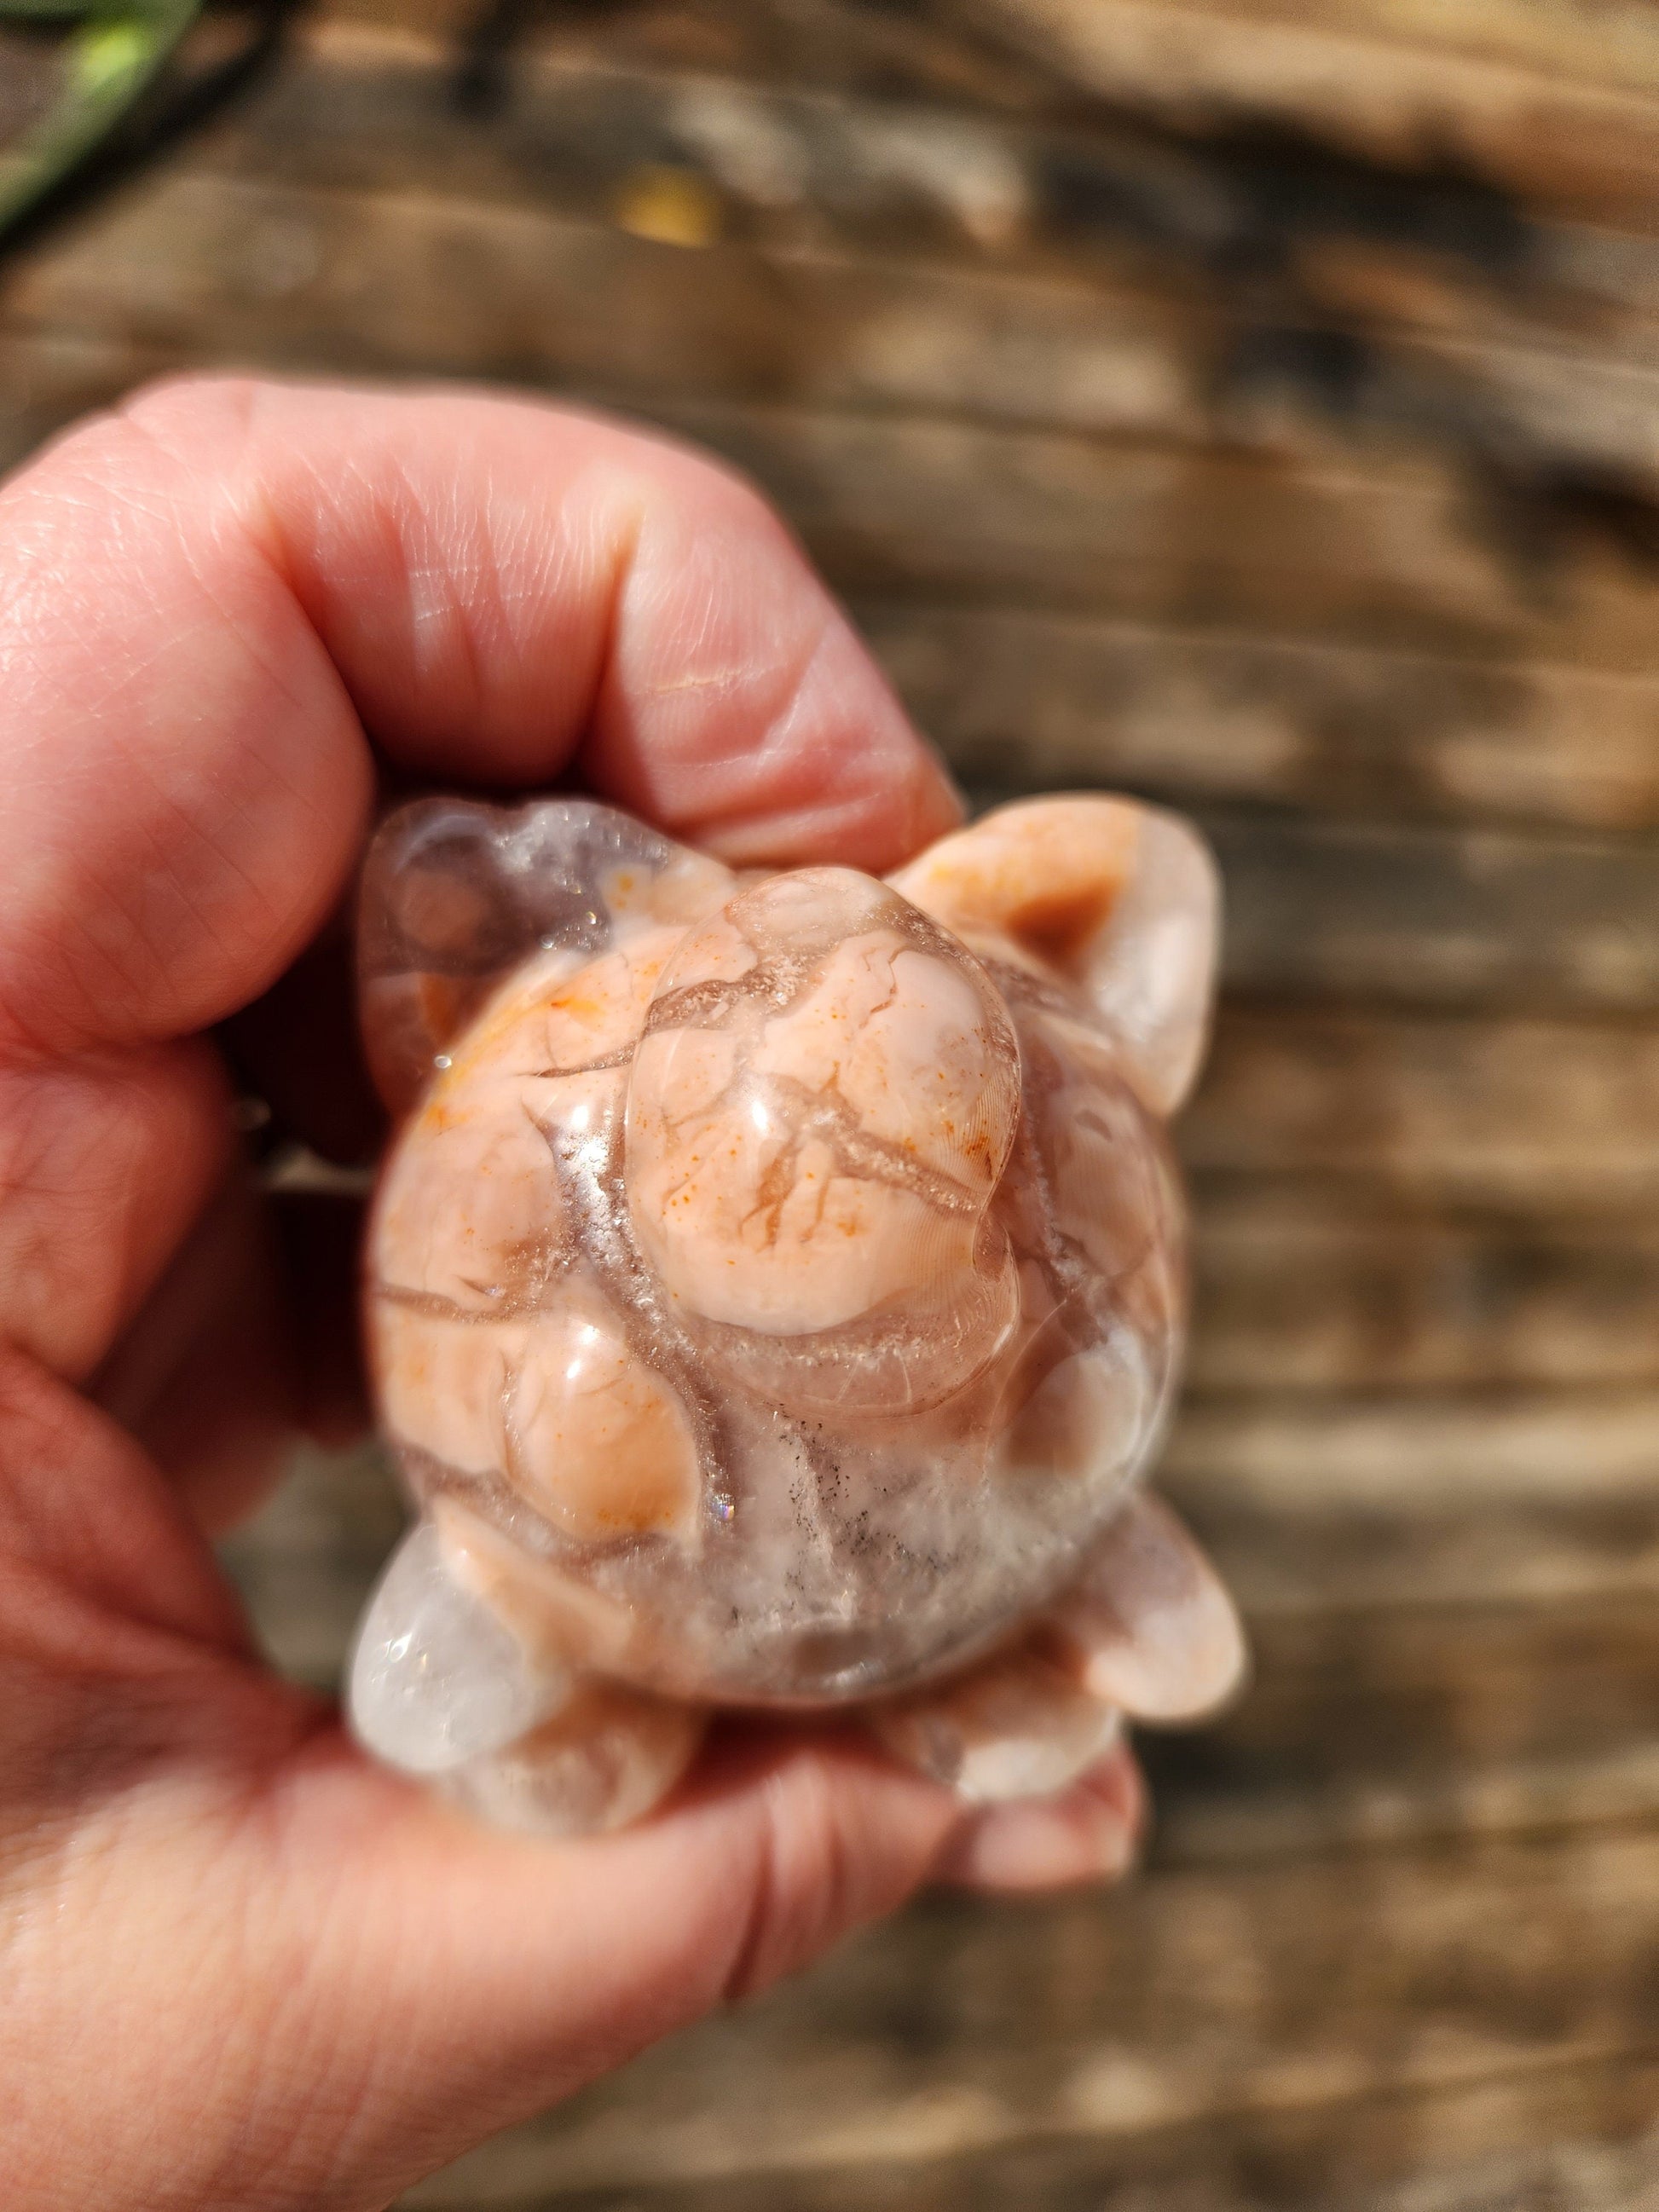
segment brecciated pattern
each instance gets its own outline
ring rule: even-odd
[[[1188,1712],[1231,1682],[1241,1656],[1227,1602],[1170,1518],[1130,1495],[1167,1415],[1183,1321],[1181,1203],[1160,1128],[1200,1053],[1216,905],[1208,856],[1184,825],[1121,802],[1078,799],[1016,807],[943,842],[889,884],[830,866],[743,880],[603,806],[556,799],[508,813],[466,802],[425,801],[392,818],[370,854],[362,905],[363,1007],[378,1079],[406,1118],[386,1170],[370,1233],[369,1334],[383,1423],[423,1518],[378,1593],[357,1648],[352,1706],[365,1741],[495,1818],[588,1827],[633,1816],[673,1780],[712,1705],[864,1702],[888,1745],[978,1796],[1054,1786],[1109,1744],[1120,1705]]]

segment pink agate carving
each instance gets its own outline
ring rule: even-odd
[[[365,1745],[498,1821],[562,1832],[616,1826],[647,1810],[679,1777],[713,1708],[856,1706],[888,1749],[978,1800],[1057,1790],[1103,1754],[1122,1717],[1190,1717],[1233,1686],[1243,1650],[1225,1593],[1170,1513],[1135,1488],[1168,1419],[1183,1325],[1182,1206],[1162,1126],[1194,1079],[1205,1036],[1218,899],[1208,851],[1180,819],[1116,799],[1079,796],[1013,805],[942,841],[886,883],[835,866],[744,878],[599,804],[560,798],[506,811],[463,800],[421,801],[386,823],[367,862],[361,927],[362,1012],[376,1077],[402,1124],[379,1188],[367,1263],[369,1336],[382,1425],[419,1514],[373,1597],[355,1650],[349,1707]]]

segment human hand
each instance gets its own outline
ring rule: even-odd
[[[270,1231],[237,1176],[228,1075],[208,1032],[239,1012],[298,1132],[325,1141],[349,1081],[307,951],[342,905],[380,775],[531,787],[567,775],[730,860],[894,866],[955,818],[951,787],[787,536],[750,490],[698,458],[593,419],[454,392],[403,396],[213,382],[162,386],[70,435],[0,493],[0,2077],[7,2083],[4,2165],[12,2208],[366,2207],[721,2002],[768,1984],[939,1872],[993,1887],[1035,1887],[1116,1871],[1129,1856],[1141,1797],[1126,1752],[1062,1800],[967,1816],[951,1796],[879,1761],[836,1729],[730,1729],[661,1813],[618,1836],[556,1844],[484,1831],[357,1753],[331,1709],[265,1670],[205,1537],[252,1503],[292,1425],[319,1401],[315,1316],[342,1311],[314,1281],[283,1291]]]

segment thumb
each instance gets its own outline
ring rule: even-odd
[[[232,1596],[172,1488],[116,1426],[33,1364],[14,1357],[0,1364],[0,1939],[9,1991],[0,2014],[0,2075],[18,2090],[8,2122],[8,2204],[22,2212],[93,2200],[110,2212],[235,2205],[364,2212],[491,2132],[550,2103],[670,2030],[808,1961],[854,1926],[890,1909],[924,1877],[958,1820],[954,1800],[839,1735],[733,1729],[659,1814],[620,1835],[557,1844],[488,1830],[362,1756],[330,1709],[270,1676],[249,1653]]]
[[[927,1875],[961,1820],[955,1800],[834,1732],[808,1739],[771,1730],[737,1731],[706,1753],[690,1787],[641,1826],[609,1837],[556,1843],[484,1829],[404,1780],[369,1767],[337,1730],[298,1748],[274,1796],[290,1957],[267,1995],[289,2047],[263,2046],[294,2087],[283,2136],[295,2157],[292,2203],[371,2206],[503,2127],[531,2116],[724,2002],[745,1996],[811,1962],[851,1930],[894,1909]]]

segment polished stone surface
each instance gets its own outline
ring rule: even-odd
[[[384,1175],[369,1239],[369,1335],[383,1425],[421,1516],[380,1585],[358,1645],[350,1709],[365,1742],[499,1820],[558,1829],[608,1826],[644,1809],[683,1770],[708,1708],[863,1704],[888,1747],[981,1799],[1056,1790],[1111,1747],[1120,1711],[1177,1718],[1224,1696],[1243,1661],[1227,1599],[1177,1523],[1134,1490],[1167,1422],[1184,1324],[1183,1210],[1161,1125],[1193,1080],[1205,1038],[1218,902],[1207,851],[1178,818],[1115,799],[1028,801],[943,840],[887,884],[830,866],[743,878],[599,804],[556,799],[508,811],[447,799],[405,807],[380,832],[365,873],[361,946],[364,1021],[378,1080],[404,1122]]]

